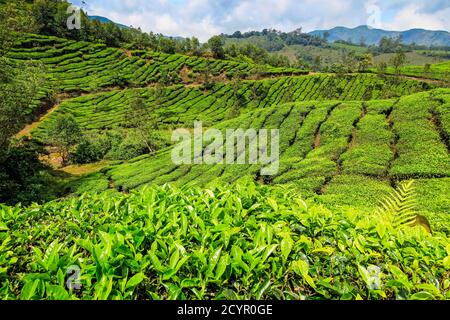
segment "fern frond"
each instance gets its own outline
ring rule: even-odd
[[[414,184],[414,180],[409,181],[405,181],[399,184],[396,190],[394,190],[387,195],[381,202],[377,212],[390,219],[394,227],[422,225],[422,226],[431,233],[431,228],[428,220],[423,216],[417,214],[415,208],[416,210],[415,192],[413,184]]]

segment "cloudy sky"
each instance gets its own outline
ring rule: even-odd
[[[421,28],[435,30],[450,30],[450,0],[85,0],[86,4],[82,5],[80,0],[72,0],[74,4],[83,6],[90,15],[98,15],[107,17],[116,22],[171,36],[181,36],[185,37],[196,36],[204,41],[213,35],[223,33],[232,33],[237,30],[246,31],[273,28],[284,31],[291,31],[300,27],[305,31],[331,28],[337,26],[355,27],[361,25],[368,25],[384,29],[400,31],[413,28]]]

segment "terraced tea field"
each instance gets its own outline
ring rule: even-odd
[[[202,121],[204,127],[214,127],[224,131],[228,128],[280,128],[280,169],[277,175],[264,182],[272,184],[291,184],[306,197],[329,205],[357,205],[368,208],[375,206],[380,195],[390,191],[399,181],[413,179],[445,179],[450,177],[450,165],[448,153],[448,90],[433,89],[433,85],[419,81],[381,77],[371,74],[337,76],[319,75],[281,77],[272,79],[242,81],[238,90],[233,83],[217,83],[207,90],[201,86],[171,85],[160,88],[113,89],[65,100],[31,132],[33,139],[49,144],[51,140],[47,133],[60,114],[71,114],[85,132],[98,133],[117,128],[126,128],[125,116],[129,113],[132,99],[137,94],[142,97],[147,107],[155,107],[160,129],[169,133],[176,128],[192,128],[194,121]],[[77,192],[92,190],[102,191],[112,187],[127,191],[149,184],[206,185],[212,181],[231,183],[241,176],[257,177],[261,167],[253,165],[173,165],[169,148],[158,151],[157,156],[144,156],[106,168],[101,172],[84,177],[74,185]],[[230,110],[238,104],[240,116],[229,120]],[[437,192],[444,195],[447,190],[440,188]],[[173,68],[179,70],[183,63]]]
[[[362,101],[308,101],[280,104],[269,107],[251,107],[238,118],[220,122],[221,118],[209,118],[207,114],[221,110],[211,104],[211,109],[195,110],[187,122],[197,120],[215,123],[214,127],[224,131],[228,128],[280,128],[280,169],[278,174],[265,182],[271,184],[291,184],[306,198],[331,206],[356,206],[368,210],[378,205],[379,197],[388,192],[400,181],[414,179],[418,181],[418,190],[425,193],[429,185],[433,183],[436,206],[430,209],[423,203],[437,224],[446,224],[448,229],[448,217],[440,213],[450,210],[450,203],[447,196],[449,190],[450,164],[448,139],[450,124],[450,89],[437,89],[429,92],[418,93],[397,99]],[[257,177],[262,166],[254,165],[176,165],[171,161],[170,149],[164,149],[154,157],[144,156],[132,161],[106,168],[102,172],[83,178],[82,183],[78,184],[79,192],[86,190],[106,190],[112,184],[119,190],[131,190],[147,184],[202,185],[219,182],[232,183],[242,176]]]
[[[409,80],[391,83],[374,75],[366,74],[352,75],[341,78],[325,75],[320,75],[293,77],[284,77],[255,81],[244,81],[237,92],[232,84],[216,84],[211,89],[206,91],[199,87],[188,87],[181,85],[166,87],[162,93],[153,88],[149,88],[134,90],[114,90],[67,100],[62,103],[57,110],[40,126],[32,133],[36,138],[45,139],[47,129],[59,114],[73,114],[81,127],[86,130],[104,130],[124,126],[124,116],[128,113],[132,97],[137,91],[143,98],[147,106],[156,106],[160,121],[166,127],[181,126],[192,126],[194,120],[200,119],[209,126],[224,120],[229,115],[231,107],[239,103],[239,108],[243,113],[262,108],[268,108],[272,106],[294,101],[323,100],[365,100],[404,95],[433,88],[429,84],[421,82]]]
[[[115,48],[109,48],[102,44],[95,44],[87,42],[78,42],[60,38],[29,34],[18,36],[15,40],[14,47],[8,55],[12,60],[20,61],[33,59],[43,62],[47,68],[49,79],[49,86],[65,92],[79,91],[90,92],[103,87],[126,86],[141,86],[164,81],[173,83],[192,82],[208,73],[212,78],[222,76],[222,80],[236,76],[247,77],[258,74],[265,76],[293,74],[308,74],[305,70],[271,67],[225,60],[217,60],[181,55],[142,51],[131,51]],[[187,79],[182,78],[182,69]]]
[[[426,78],[443,81],[448,86],[450,82],[449,67],[450,69],[450,61],[440,62],[442,63],[431,64],[429,69],[427,71],[424,66],[403,66],[400,71],[402,75],[421,78]],[[394,68],[388,67],[386,71],[389,74],[394,74],[395,72]]]

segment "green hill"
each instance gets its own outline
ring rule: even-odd
[[[402,95],[430,89],[433,87],[426,83],[410,80],[397,82],[370,74],[340,76],[318,75],[291,77],[242,82],[237,96],[232,84],[217,83],[208,91],[198,86],[188,87],[177,85],[166,87],[158,98],[159,110],[156,111],[159,119],[167,126],[173,125],[192,126],[194,120],[201,120],[213,125],[227,118],[232,106],[239,102],[241,111],[245,112],[257,109],[266,109],[273,106],[294,101],[323,100],[363,100],[398,97]],[[59,114],[73,114],[81,127],[87,130],[99,130],[110,129],[123,125],[124,117],[129,110],[132,96],[137,92],[141,95],[148,107],[155,103],[156,89],[151,88],[132,90],[114,90],[67,100],[62,103],[56,112],[52,113],[46,121],[33,132],[37,138],[45,139],[45,131]]]
[[[448,62],[443,62],[434,64],[430,64],[428,69],[424,66],[417,66],[413,65],[409,66],[405,66],[400,69],[401,74],[404,75],[413,77],[426,78],[444,81],[448,84],[450,84],[450,61],[446,61]],[[387,74],[395,74],[395,69],[389,66],[386,71]]]
[[[87,17],[91,20],[96,20],[102,23],[113,23],[119,27],[125,29],[129,28],[128,26],[118,23],[114,22],[107,18],[102,16],[98,16],[92,15]]]
[[[232,78],[236,75],[243,77],[255,76],[259,74],[265,76],[308,73],[307,71],[298,69],[271,67],[226,60],[217,60],[177,54],[168,54],[144,51],[130,51],[122,49],[108,47],[103,44],[69,40],[56,37],[28,34],[15,36],[14,46],[6,57],[18,62],[32,59],[41,61],[48,69],[49,87],[66,92],[75,92],[79,91],[90,92],[104,87],[121,86],[143,86],[159,82],[174,83],[193,82],[207,73],[212,77]],[[187,79],[183,79],[181,73],[184,69]]]

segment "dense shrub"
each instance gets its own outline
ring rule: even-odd
[[[419,227],[413,228],[407,227],[395,228],[386,220],[374,214],[361,214],[355,210],[328,210],[321,206],[307,206],[293,189],[265,187],[240,181],[236,186],[205,189],[192,188],[180,190],[169,187],[148,187],[127,195],[109,192],[99,195],[91,192],[80,197],[28,208],[0,206],[0,239],[4,243],[0,248],[0,299],[274,299],[450,299],[448,276],[450,265],[449,238],[436,230],[432,236]],[[80,290],[69,291],[64,280],[69,266],[81,268]]]
[[[25,204],[29,204],[33,202],[45,202],[53,199],[57,194],[56,178],[51,175],[50,168],[43,164],[39,159],[39,154],[44,152],[41,148],[32,144],[27,144],[23,145],[10,147],[6,150],[3,150],[0,156],[0,202],[10,204],[20,203]]]
[[[97,135],[85,137],[83,139],[76,147],[74,151],[70,155],[70,160],[74,163],[79,164],[83,164],[95,162],[103,159],[110,149],[111,149],[112,143],[110,139],[110,135],[101,134],[97,134]]]
[[[106,155],[106,158],[114,160],[129,160],[144,154],[149,153],[145,145],[141,139],[133,133],[131,133],[124,136],[121,140],[117,139],[111,144],[111,148]]]

